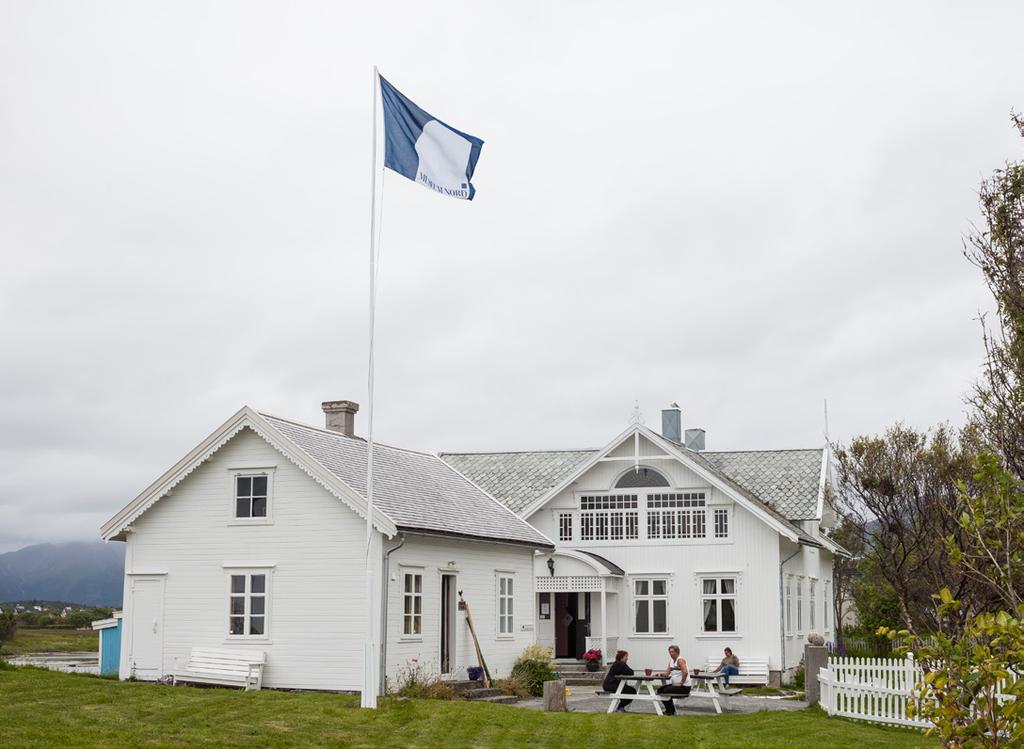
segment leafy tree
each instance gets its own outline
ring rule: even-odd
[[[836,556],[833,562],[833,620],[836,624],[836,634],[837,644],[842,644],[842,627],[846,613],[855,599],[853,592],[855,580],[858,570],[859,559],[864,551],[864,536],[862,526],[844,515],[831,535],[832,539],[852,554],[851,558]]]
[[[985,229],[973,232],[968,238],[965,254],[980,269],[996,303],[997,311],[995,329],[990,328],[983,320],[983,332],[986,354],[983,378],[976,386],[970,401],[974,408],[974,420],[985,439],[997,453],[1002,465],[1019,479],[1024,479],[1024,162],[1009,162],[981,184],[979,194]],[[1013,114],[1010,119],[1024,138],[1024,117]]]
[[[848,446],[836,446],[839,499],[848,518],[863,533],[864,547],[861,565],[880,578],[895,597],[899,618],[906,629],[930,631],[941,626],[930,596],[942,587],[949,587],[959,599],[967,593],[974,580],[954,562],[949,548],[941,541],[948,538],[958,545],[964,533],[957,520],[962,481],[970,479],[972,457],[946,425],[923,433],[898,424],[879,436],[856,436]]]

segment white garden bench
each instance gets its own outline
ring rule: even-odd
[[[739,674],[730,676],[730,685],[739,684],[763,686],[768,683],[769,676],[768,657],[744,657],[740,656]],[[707,661],[704,671],[711,673],[716,672],[721,662],[721,656],[711,656]]]
[[[186,665],[172,674],[172,682],[175,686],[178,682],[197,683],[242,687],[246,691],[261,689],[265,656],[263,651],[228,650],[205,648],[192,648]]]

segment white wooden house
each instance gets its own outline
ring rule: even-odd
[[[324,404],[328,428],[315,428],[242,408],[104,525],[102,538],[127,543],[120,676],[154,681],[178,670],[195,647],[265,652],[264,687],[359,691],[362,685],[364,640],[366,635],[365,530],[366,443],[352,433],[357,404],[338,400]],[[371,553],[381,570],[377,620],[385,621],[381,672],[392,680],[414,662],[430,672],[465,677],[465,668],[478,662],[457,594],[469,604],[488,666],[495,676],[506,675],[523,648],[535,641],[534,555],[554,548],[548,538],[433,455],[381,445],[375,447],[375,504]]]
[[[506,675],[524,647],[535,642],[550,645],[560,657],[579,658],[587,647],[600,647],[608,659],[617,647],[631,651],[633,665],[662,667],[668,643],[679,643],[685,657],[701,665],[728,644],[742,659],[764,658],[776,678],[799,664],[804,637],[813,630],[831,638],[832,558],[843,551],[826,536],[836,517],[829,500],[830,466],[825,449],[742,452],[706,452],[700,429],[680,435],[678,409],[663,412],[663,435],[635,423],[601,449],[510,453],[451,453],[438,456],[382,445],[375,449],[375,512],[371,556],[381,571],[374,621],[382,621],[381,673],[393,682],[411,664],[456,679],[478,662],[457,593],[470,605],[486,661],[494,676]],[[360,690],[367,617],[364,565],[366,443],[354,435],[355,403],[326,402],[327,428],[311,427],[243,407],[103,526],[102,537],[127,542],[120,676],[153,680],[175,672],[195,647],[245,649],[266,653],[265,687]]]
[[[806,635],[814,631],[831,640],[835,627],[831,613],[833,555],[846,553],[826,535],[837,519],[830,498],[831,468],[827,449],[726,452],[705,451],[703,429],[680,434],[680,412],[674,408],[664,411],[662,435],[637,422],[599,449],[502,453],[446,453],[442,458],[557,543],[554,552],[536,557],[537,639],[561,657],[578,658],[590,647],[600,647],[607,658],[618,648],[630,651],[632,665],[663,667],[668,644],[676,643],[693,664],[717,663],[727,645],[742,659],[766,659],[774,682],[799,664]]]

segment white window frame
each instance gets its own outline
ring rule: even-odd
[[[804,630],[803,626],[804,622],[803,614],[804,590],[804,576],[796,576],[796,632],[799,636],[804,634]]]
[[[556,522],[558,534],[558,540],[564,542],[570,542],[574,540],[575,531],[574,514],[572,511],[556,511]],[[567,528],[568,534],[563,533]]]
[[[589,492],[580,494],[578,498],[579,508],[579,541],[585,543],[603,543],[641,540],[640,531],[641,493],[625,491],[611,493],[605,492]],[[584,507],[588,502],[620,505],[591,509]],[[619,533],[618,537],[614,536],[613,531],[617,528]],[[631,531],[631,535],[627,535],[627,531]]]
[[[512,639],[515,635],[515,594],[516,588],[514,571],[496,570],[495,575],[496,627],[495,626],[496,639]],[[506,584],[503,592],[502,582]]]
[[[645,505],[645,522],[646,538],[653,540],[676,541],[704,541],[708,539],[708,500],[709,490],[683,490],[654,491],[647,493]],[[663,503],[684,503],[678,506],[673,505],[652,507],[651,500],[656,498]],[[698,534],[694,531],[697,525],[701,526],[702,533]],[[666,535],[666,528],[672,527],[671,535]],[[690,530],[685,535],[682,530],[684,526]],[[701,504],[688,504],[692,502]]]
[[[401,584],[401,616],[400,639],[416,641],[422,640],[424,568],[420,567],[399,566]],[[413,588],[411,592],[406,590],[407,578],[412,578]],[[406,614],[406,606],[407,600],[412,603],[412,614]],[[420,583],[420,591],[415,591],[415,581],[418,576]],[[407,631],[407,619],[413,631]],[[419,601],[419,613],[416,612],[416,601]],[[419,624],[419,632],[416,631],[416,624]]]
[[[635,575],[629,578],[631,601],[630,613],[631,619],[630,625],[632,636],[662,638],[669,636],[671,628],[670,615],[671,611],[670,596],[671,576],[667,574]],[[665,631],[654,631],[654,601],[665,601]],[[641,602],[648,605],[648,620],[650,631],[644,632],[637,631],[636,627],[638,606]],[[647,594],[637,594],[637,582],[647,582]],[[654,582],[662,582],[664,586],[664,594],[654,594]]]
[[[736,637],[740,633],[739,618],[739,608],[738,604],[740,583],[739,575],[732,573],[720,573],[714,574],[704,573],[698,576],[698,591],[699,599],[698,614],[700,618],[698,631],[704,636]],[[717,601],[716,610],[716,623],[719,629],[713,630],[705,630],[704,605],[704,600],[713,600]],[[734,630],[722,630],[722,600],[732,600],[733,604],[734,624]],[[733,593],[727,594],[722,592],[722,581],[732,581]],[[715,581],[715,593],[705,593],[704,588],[705,581]]]
[[[811,577],[808,580],[808,632],[816,632],[816,598],[817,578]]]
[[[792,636],[794,632],[793,627],[793,610],[792,603],[793,581],[794,576],[791,574],[787,574],[785,580],[785,609],[786,631],[787,635]]]
[[[277,466],[255,466],[251,467],[228,468],[230,486],[229,493],[228,525],[268,525],[273,524],[274,487],[274,476]],[[266,515],[258,517],[240,517],[236,516],[237,508],[237,480],[244,477],[267,477]]]
[[[732,514],[729,507],[710,507],[711,533],[707,538],[719,541],[726,540],[731,538]],[[719,518],[722,518],[724,523],[724,533],[719,536]]]
[[[225,565],[227,597],[225,642],[254,641],[269,642],[271,638],[272,610],[273,565]],[[262,595],[264,603],[263,624],[263,634],[256,635],[247,634],[252,616],[256,616],[251,611],[253,597]],[[230,629],[231,625],[231,618],[240,615],[232,613],[232,598],[244,597],[243,620],[243,634],[232,634]],[[251,592],[253,575],[264,577],[264,590],[262,594]],[[244,590],[242,594],[234,592],[232,583],[235,576],[245,576]]]
[[[829,595],[831,584],[831,580],[825,580],[823,588],[823,629],[826,634],[830,632],[830,611],[832,607],[832,602]]]

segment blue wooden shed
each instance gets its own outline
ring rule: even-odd
[[[122,612],[115,612],[111,618],[92,622],[92,628],[99,632],[99,661],[100,673],[104,675],[119,673],[122,627]]]

